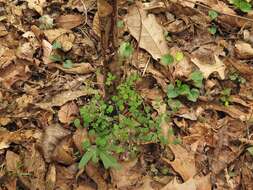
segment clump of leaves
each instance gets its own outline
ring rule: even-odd
[[[39,20],[40,24],[39,28],[43,30],[52,29],[54,25],[53,21],[54,23],[54,20],[48,15],[44,15],[40,17]]]
[[[228,76],[230,80],[238,83],[243,84],[246,82],[245,78],[244,78],[237,73],[235,72],[230,74],[228,75],[230,76]]]
[[[60,55],[59,52],[59,50],[60,52],[62,48],[61,43],[60,43],[57,41],[55,41],[52,45],[52,49],[53,49],[57,52],[49,56],[49,59],[54,62],[61,62],[63,67],[67,69],[71,68],[73,67],[73,63],[72,60],[69,59],[65,57]]]
[[[119,56],[122,58],[128,58],[133,54],[134,50],[134,49],[130,43],[131,42],[125,42],[121,43],[121,44],[119,48]]]
[[[220,100],[225,106],[229,106],[231,100],[230,99],[231,92],[231,88],[226,88],[220,92],[221,95]]]
[[[125,153],[130,156],[137,156],[140,144],[148,142],[152,142],[156,143],[163,142],[164,138],[163,139],[160,123],[161,125],[161,117],[152,118],[152,108],[144,104],[142,97],[135,91],[134,86],[135,82],[139,77],[136,75],[132,75],[117,87],[117,94],[112,97],[109,101],[105,102],[99,95],[95,95],[85,106],[80,109],[80,113],[83,123],[83,127],[87,128],[89,136],[92,141],[84,141],[84,147],[85,153],[80,162],[79,167],[85,166],[90,160],[96,163],[101,160],[105,168],[114,167],[118,167],[116,159],[117,155],[120,154]],[[109,81],[113,77],[108,75]],[[77,126],[81,123],[76,122]]]
[[[244,0],[229,0],[229,2],[235,6],[237,8],[243,12],[247,13],[251,11],[252,10],[252,6],[248,1]]]
[[[112,83],[116,78],[116,76],[111,73],[108,73],[108,74],[105,84],[108,86],[112,85]]]
[[[167,97],[170,99],[175,98],[179,96],[184,96],[189,100],[193,102],[196,102],[198,97],[199,97],[199,90],[195,88],[189,88],[191,87],[187,84],[182,83],[180,80],[177,80],[176,83],[176,85],[170,84],[168,86],[167,93]]]

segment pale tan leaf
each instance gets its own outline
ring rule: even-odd
[[[44,33],[50,43],[54,43],[52,42],[60,36],[70,31],[62,28],[58,28],[60,29],[56,29],[44,30]]]
[[[211,64],[209,64],[201,62],[198,58],[192,58],[191,60],[200,70],[203,74],[204,78],[208,78],[212,73],[217,72],[222,80],[226,79],[225,78],[225,71],[226,67],[224,63],[221,61],[217,55],[215,55],[215,63]]]
[[[138,42],[140,37],[140,44],[139,42],[140,47],[144,49],[150,53],[154,59],[158,59],[162,57],[162,55],[167,54],[168,52],[168,48],[166,40],[164,36],[163,28],[158,23],[156,20],[155,15],[151,14],[147,14],[141,7],[137,8],[136,6],[131,6],[133,7],[129,8],[129,12],[127,18],[127,25],[131,34]],[[140,10],[140,15],[139,13]],[[140,19],[141,16],[141,21]]]
[[[77,63],[79,64],[74,64],[72,68],[65,68],[62,66],[58,64],[51,64],[49,65],[57,68],[67,73],[74,74],[89,74],[93,72],[94,72],[94,68],[88,63]]]
[[[28,2],[28,6],[30,9],[34,9],[36,11],[41,15],[43,15],[43,6],[46,1],[47,0],[25,0]]]
[[[83,20],[83,16],[74,14],[66,14],[68,15],[63,15],[59,16],[56,20],[57,25],[62,28],[67,29],[71,29],[76,27],[82,24]]]
[[[71,123],[73,120],[77,115],[79,111],[78,107],[77,106],[74,102],[69,102],[71,103],[68,103],[62,106],[58,113],[58,117],[61,122],[64,123]]]
[[[248,59],[253,58],[253,47],[248,43],[241,41],[237,41],[239,42],[236,42],[235,46],[235,50],[237,54],[238,57],[242,59]]]

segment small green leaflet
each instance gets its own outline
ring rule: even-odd
[[[55,41],[52,46],[52,49],[61,49],[62,47],[60,42],[56,41]]]
[[[193,82],[195,87],[201,88],[202,86],[202,84],[204,77],[202,73],[203,72],[197,71],[193,71],[195,72],[191,73],[190,78]]]
[[[117,27],[119,28],[123,28],[124,26],[124,21],[120,20],[118,20],[117,23]]]
[[[196,102],[199,96],[199,90],[197,89],[191,89],[189,94],[187,95],[187,99],[193,102]]]
[[[211,9],[208,13],[208,14],[211,19],[211,20],[215,20],[218,16],[218,13],[216,11],[212,10]]]
[[[252,146],[248,148],[247,147],[247,151],[253,156],[253,146]]]
[[[212,27],[208,28],[209,33],[213,34],[212,35],[216,34],[217,30],[216,26],[210,26]]]
[[[128,58],[132,55],[134,50],[132,46],[129,42],[123,42],[120,46],[119,51],[119,55],[124,58]]]
[[[175,88],[173,84],[169,84],[167,90],[167,97],[170,98],[175,98],[180,95],[178,94],[180,93],[178,93],[176,88]]]
[[[65,60],[63,64],[63,67],[67,69],[69,69],[73,67],[73,62],[72,61],[68,59],[69,60]]]
[[[110,168],[111,167],[115,168],[119,168],[119,164],[118,164],[116,159],[115,158],[104,151],[99,151],[99,156],[102,161],[105,168],[106,169]]]
[[[77,128],[81,127],[81,124],[79,119],[75,119],[74,122],[74,126]]]
[[[247,13],[251,11],[252,9],[252,5],[248,2],[245,0],[229,0],[229,2],[235,6],[235,7],[239,9],[243,12]]]
[[[83,156],[80,161],[79,163],[79,167],[78,165],[79,169],[80,169],[87,165],[88,162],[90,161],[94,154],[96,154],[96,149],[89,149]]]
[[[175,56],[174,56],[176,61],[178,61],[178,62],[183,60],[184,56],[184,54],[183,53],[179,51],[180,52],[176,52]]]
[[[56,62],[61,62],[62,61],[62,57],[61,56],[57,54],[52,54],[54,55],[50,55],[49,58],[51,61]]]
[[[174,57],[172,55],[168,54],[164,55],[161,57],[161,63],[165,65],[169,65],[173,63],[174,61]]]

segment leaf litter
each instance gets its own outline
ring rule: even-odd
[[[223,0],[175,0],[125,1],[89,0],[49,1],[41,0],[9,1],[0,0],[0,189],[6,190],[23,189],[53,190],[57,189],[72,190],[93,190],[98,189],[167,190],[252,189],[253,173],[252,162],[253,130],[253,65],[253,0]],[[116,81],[120,82],[138,72],[141,78],[134,87],[143,100],[143,108],[148,105],[152,111],[143,120],[156,121],[160,119],[161,132],[165,138],[166,143],[150,140],[146,142],[135,142],[128,139],[127,144],[130,148],[126,150],[104,151],[96,146],[103,144],[103,139],[98,139],[88,127],[82,127],[89,118],[83,117],[83,113],[78,110],[88,104],[99,94],[109,103],[106,98],[115,95],[115,91],[109,89],[108,84],[114,84],[114,76],[119,77]],[[115,116],[120,112],[120,121],[132,114],[130,109],[109,111],[118,105],[114,105],[106,110],[116,126]],[[94,150],[91,159],[84,168],[79,168],[79,161],[87,151]],[[141,126],[141,122],[136,117],[134,123],[128,123],[128,134],[134,134],[130,125]],[[111,157],[116,158],[120,168],[106,168],[114,163]],[[117,51],[124,56],[118,58],[119,65],[114,64]],[[112,75],[104,76],[107,70],[113,71]]]

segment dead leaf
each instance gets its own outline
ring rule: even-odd
[[[81,154],[83,154],[84,150],[83,149],[82,143],[84,140],[88,140],[88,136],[87,129],[85,128],[77,128],[77,129],[74,134],[73,137],[73,141],[75,145]]]
[[[68,103],[62,106],[58,113],[58,117],[61,122],[64,123],[68,123],[68,124],[72,122],[75,119],[79,112],[79,110],[77,106],[74,102],[69,102],[71,103]]]
[[[75,14],[66,14],[68,15],[63,15],[59,16],[56,20],[56,24],[61,28],[63,28],[69,30],[78,26],[82,24],[83,22],[83,16]]]
[[[237,41],[235,45],[235,50],[237,54],[237,57],[241,59],[248,59],[253,58],[253,50],[252,46],[248,43],[241,41]]]
[[[49,190],[54,190],[56,181],[56,169],[55,164],[50,164],[46,177],[46,189]]]
[[[121,168],[119,169],[113,169],[113,167],[110,171],[110,175],[112,179],[113,186],[118,189],[126,189],[130,187],[139,183],[142,176],[140,172],[138,172],[138,170],[134,169],[134,166],[135,168],[138,161],[137,159],[134,160],[127,162],[121,162],[120,164]]]
[[[162,158],[164,161],[171,165],[176,172],[178,172],[183,179],[185,181],[186,181],[194,177],[197,172],[195,165],[195,161],[193,153],[188,152],[187,150],[180,145],[176,145],[170,144],[169,147],[173,153],[175,157],[176,158],[172,161],[169,160],[165,158]]]
[[[44,30],[44,33],[50,43],[52,44],[54,40],[55,40],[60,36],[70,31],[62,28],[58,28],[60,29],[56,29]]]
[[[75,39],[75,35],[72,33],[65,33],[63,34],[58,37],[57,37],[56,41],[60,43],[63,51],[65,52],[70,51],[73,45],[73,43]]]
[[[8,34],[8,30],[7,32],[5,25],[2,23],[0,23],[0,37],[2,37]]]
[[[78,63],[74,64],[72,68],[65,68],[62,66],[61,65],[52,63],[51,65],[50,63],[50,66],[55,67],[67,73],[74,74],[89,74],[93,72],[94,72],[94,68],[90,65],[92,64],[86,63]]]
[[[104,17],[108,16],[112,13],[113,9],[111,5],[105,0],[98,0],[97,3],[99,17]]]
[[[43,39],[42,42],[43,54],[43,58],[42,56],[43,63],[47,65],[47,64],[52,63],[52,60],[49,58],[53,50],[52,46],[48,41]]]
[[[211,64],[204,63],[202,62],[197,58],[192,58],[191,60],[200,70],[203,74],[204,78],[206,78],[207,79],[212,73],[217,72],[222,80],[226,79],[225,78],[225,69],[226,69],[225,65],[216,54],[215,57],[215,63]]]
[[[21,161],[19,155],[13,152],[8,150],[6,154],[6,167],[7,171],[14,173],[17,173],[19,169],[19,164],[21,164],[20,161]]]
[[[47,0],[25,0],[28,2],[28,6],[30,9],[34,9],[36,11],[42,16],[43,14],[43,7],[46,1]]]
[[[46,128],[42,137],[41,147],[43,152],[44,157],[46,161],[46,162],[50,162],[51,160],[52,155],[56,147],[62,139],[70,134],[70,132],[69,131],[63,128],[58,125],[51,125],[51,126]]]
[[[36,105],[41,108],[47,110],[52,111],[52,109],[51,108],[55,106],[61,106],[67,102],[74,100],[82,96],[90,95],[95,93],[95,91],[91,89],[88,88],[83,90],[69,91],[64,91],[56,95],[49,100],[44,102],[35,104]]]
[[[169,51],[166,40],[164,36],[163,28],[158,24],[156,20],[155,15],[151,14],[146,15],[148,14],[139,5],[138,8],[135,6],[131,6],[133,7],[129,8],[129,12],[127,18],[127,25],[129,29],[130,33],[139,43],[140,47],[144,49],[150,53],[155,60],[157,60],[163,56],[163,55],[168,53]],[[140,15],[139,13],[140,10]],[[140,19],[141,16],[141,21]],[[139,41],[140,38],[140,43]]]
[[[101,36],[100,25],[99,15],[98,12],[97,12],[94,17],[93,22],[92,28],[96,35],[99,37]]]

